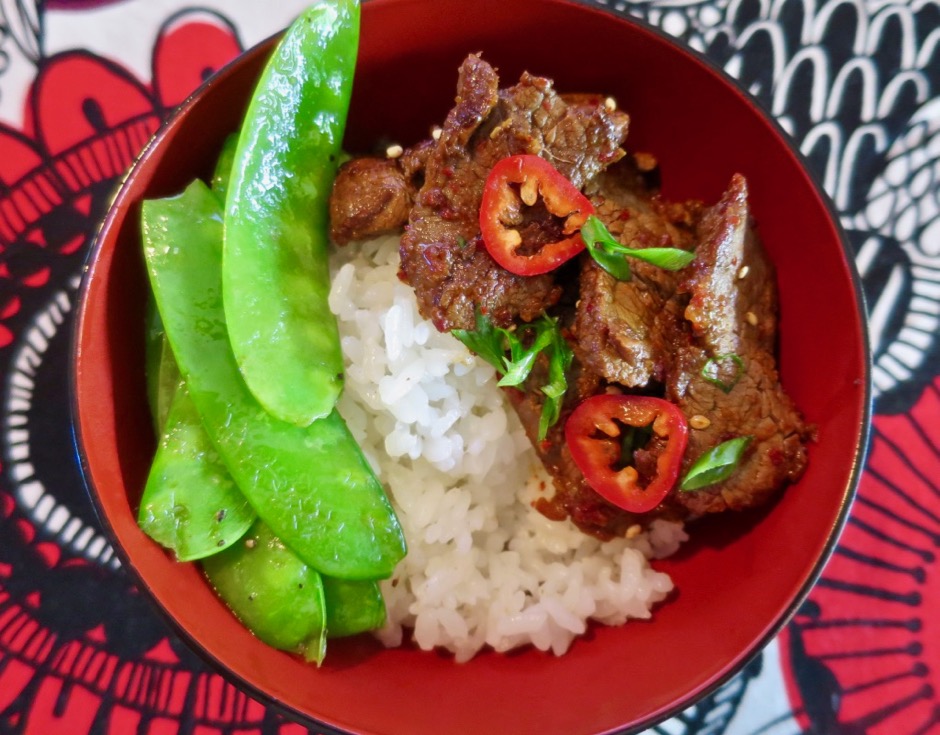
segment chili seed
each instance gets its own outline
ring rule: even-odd
[[[534,177],[530,177],[525,180],[520,188],[520,197],[527,206],[532,206],[536,203],[539,191],[538,182]]]
[[[245,542],[245,546],[250,549],[255,547],[256,543],[254,539],[247,539]]]
[[[386,150],[386,154],[387,158],[392,159],[398,158],[403,154],[404,150],[402,146],[397,144],[389,146]]]
[[[754,313],[750,311],[746,313],[746,319],[749,324],[753,326],[758,326],[758,317]]]
[[[627,529],[625,536],[628,540],[634,538],[639,535],[642,531],[642,527],[638,524],[634,524]]]
[[[737,275],[738,279],[744,279],[748,275],[749,271],[749,266],[744,264],[739,270]]]
[[[664,414],[660,413],[654,420],[652,426],[653,431],[657,436],[665,438],[669,435],[668,419]]]
[[[604,106],[607,111],[612,112],[617,109],[617,104],[616,100],[612,97],[608,96],[604,101]]]

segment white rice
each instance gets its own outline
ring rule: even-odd
[[[338,319],[346,365],[346,387],[338,407],[392,499],[408,542],[408,555],[383,585],[389,622],[377,635],[387,647],[401,645],[404,627],[413,629],[413,639],[422,649],[445,648],[466,662],[486,645],[500,652],[530,644],[560,656],[587,627],[588,619],[615,626],[631,618],[649,618],[654,604],[664,599],[673,586],[668,576],[650,568],[649,559],[671,555],[687,537],[679,524],[654,520],[649,531],[629,539],[601,542],[578,531],[572,523],[549,521],[530,506],[540,493],[551,493],[551,483],[496,382],[494,370],[452,337],[441,333],[419,316],[412,289],[398,280],[398,237],[393,236],[334,250],[330,306]]]

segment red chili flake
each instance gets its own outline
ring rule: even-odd
[[[624,221],[631,219],[631,213],[627,210],[623,210],[619,213],[618,218],[619,220]]]
[[[431,187],[424,192],[422,196],[422,203],[430,207],[437,209],[443,207],[446,203],[446,198],[443,191],[439,188],[435,187]]]
[[[447,270],[447,253],[444,247],[437,243],[433,243],[424,248],[422,255],[425,261],[432,270],[439,271]]]
[[[774,466],[779,466],[784,463],[785,457],[783,453],[780,449],[775,448],[768,451],[768,457]]]

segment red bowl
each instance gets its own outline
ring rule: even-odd
[[[692,541],[676,556],[655,566],[672,575],[679,592],[655,611],[652,621],[611,628],[599,626],[561,658],[531,650],[509,655],[486,653],[465,664],[414,649],[384,650],[367,637],[333,644],[320,669],[261,644],[236,621],[192,565],[175,563],[137,528],[135,513],[154,447],[144,387],[144,309],[147,287],[140,252],[138,218],[141,199],[175,194],[194,176],[208,176],[225,135],[236,129],[271,42],[250,51],[203,86],[156,136],[128,177],[104,223],[86,273],[75,337],[73,382],[75,422],[87,485],[124,563],[193,646],[250,692],[310,720],[362,733],[597,733],[646,727],[686,707],[733,675],[774,636],[807,594],[833,548],[846,517],[862,465],[869,419],[868,351],[862,299],[851,256],[826,199],[779,128],[722,73],[650,28],[596,9],[557,0],[374,0],[363,7],[361,49],[346,148],[363,151],[381,137],[408,144],[421,138],[452,106],[458,64],[468,52],[481,51],[509,84],[525,69],[553,78],[560,90],[610,93],[633,118],[628,147],[655,152],[661,163],[666,195],[716,201],[734,172],[746,174],[763,238],[778,272],[781,300],[780,347],[782,382],[819,432],[805,477],[768,510],[694,524]]]

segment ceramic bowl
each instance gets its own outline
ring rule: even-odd
[[[122,561],[186,640],[216,667],[258,697],[308,721],[358,733],[436,735],[443,733],[582,734],[641,729],[684,709],[728,679],[767,644],[805,598],[837,541],[860,473],[869,419],[868,355],[861,294],[852,258],[827,200],[780,129],[722,73],[652,29],[600,10],[559,0],[374,0],[363,7],[361,48],[346,144],[347,151],[369,150],[378,138],[413,144],[442,119],[453,102],[458,64],[468,53],[481,51],[509,84],[525,69],[554,79],[559,90],[609,93],[633,118],[627,147],[654,152],[660,161],[666,197],[716,201],[734,172],[746,174],[762,236],[777,270],[780,292],[780,363],[783,385],[819,431],[805,476],[767,510],[695,523],[691,543],[656,567],[672,575],[678,591],[645,622],[594,628],[562,658],[531,649],[505,656],[487,652],[466,664],[412,648],[384,650],[368,636],[334,643],[322,668],[262,645],[234,619],[193,565],[176,563],[138,530],[134,517],[154,447],[144,381],[144,311],[147,289],[141,254],[138,220],[141,199],[176,194],[192,177],[209,176],[224,137],[236,129],[272,42],[253,48],[203,86],[159,132],[130,173],[105,220],[85,275],[75,338],[73,382],[76,435],[89,490]]]

